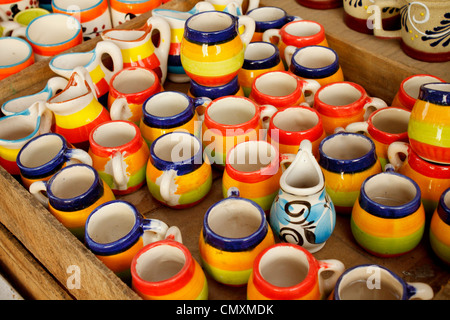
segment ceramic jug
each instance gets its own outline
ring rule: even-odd
[[[282,241],[297,244],[303,247],[312,253],[319,251],[325,244],[326,240],[330,237],[334,229],[336,221],[336,212],[333,204],[325,189],[325,179],[320,167],[312,152],[312,143],[308,140],[302,140],[299,150],[293,161],[283,173],[280,179],[280,190],[272,205],[270,213],[270,224],[273,230],[279,237]]]
[[[111,41],[117,45],[121,50],[123,59],[123,68],[137,66],[145,67],[155,71],[163,84],[167,75],[167,63],[169,51],[171,30],[167,21],[160,17],[150,17],[142,27],[135,29],[112,29],[101,32],[102,39]],[[155,46],[152,41],[152,34],[159,30],[159,45]]]
[[[215,11],[214,7],[211,3],[204,1],[200,1],[189,11],[185,12],[169,9],[159,8],[152,10],[152,16],[160,17],[167,21],[171,30],[170,47],[168,55],[168,62],[167,66],[168,78],[171,82],[180,83],[189,82],[189,78],[186,74],[181,63],[180,56],[180,51],[181,41],[183,37],[185,23],[187,19],[198,12],[209,11]]]
[[[89,135],[92,129],[99,124],[106,121],[111,120],[108,112],[97,99],[94,91],[89,83],[83,75],[82,69],[77,68],[70,78],[68,84],[65,89],[47,101],[47,108],[53,112],[55,120],[54,132],[58,133],[65,137],[67,141],[76,147],[86,150],[89,148]]]

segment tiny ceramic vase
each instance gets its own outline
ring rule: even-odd
[[[419,156],[428,161],[444,164],[450,164],[450,126],[447,121],[450,117],[450,103],[448,97],[450,93],[450,83],[440,83],[429,83],[421,86],[419,97],[416,102],[412,110],[408,128],[409,142],[412,148]]]
[[[403,175],[393,172],[391,167],[384,172],[371,176],[363,182],[358,200],[354,205],[351,216],[351,227],[352,233],[357,243],[368,252],[378,257],[393,257],[403,255],[414,249],[422,239],[425,227],[425,213],[421,198],[420,188],[413,180]]]
[[[199,246],[202,265],[208,274],[215,280],[225,285],[238,286],[246,285],[252,271],[253,262],[257,255],[262,251],[275,243],[274,236],[268,223],[264,212],[259,205],[252,201],[239,196],[238,192],[232,191],[229,197],[219,201],[210,207],[205,214],[203,221],[203,225],[199,240]]]
[[[435,254],[444,262],[449,265],[450,265],[450,197],[450,189],[446,189],[442,194],[440,198],[439,204],[432,216],[429,233],[429,238],[431,247]]]
[[[299,151],[290,165],[283,173],[280,179],[280,190],[272,205],[270,213],[270,224],[274,232],[282,241],[297,244],[303,247],[312,253],[320,250],[324,245],[333,232],[336,221],[336,212],[333,204],[325,189],[325,181],[324,176],[320,167],[312,152],[312,146],[310,140],[303,140],[300,145]]]
[[[326,190],[328,194],[333,202],[336,212],[341,214],[350,215],[355,202],[358,198],[361,185],[365,179],[375,174],[382,172],[381,165],[376,154],[375,144],[367,137],[361,134],[342,132],[338,132],[323,139],[319,147],[319,164],[325,177]]]

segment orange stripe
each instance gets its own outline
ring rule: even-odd
[[[161,5],[163,0],[144,1],[140,3],[128,3],[116,0],[112,0],[110,1],[111,9],[124,13],[129,13],[140,14],[145,13]]]
[[[79,14],[78,16],[78,12],[67,11],[67,9],[63,8],[57,7],[52,4],[52,8],[54,13],[58,13],[69,14],[74,17],[79,18],[78,20],[82,23],[91,21],[101,16],[108,8],[108,2],[105,0],[103,0],[94,7],[87,8],[79,10]]]
[[[75,38],[74,37],[71,41],[65,42],[59,45],[38,46],[31,42],[32,43],[30,43],[32,47],[34,52],[40,55],[45,56],[53,56],[69,49],[76,46],[76,45],[81,44],[83,39],[81,30],[81,28]]]

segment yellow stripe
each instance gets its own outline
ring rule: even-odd
[[[443,116],[444,110],[449,106],[442,106],[421,100],[417,100],[415,104],[413,109],[411,110],[411,114],[410,118],[416,121],[423,122],[429,124],[437,124],[441,125],[450,126],[450,117]]]
[[[106,255],[96,255],[96,257],[102,261],[105,265],[115,273],[122,272],[125,270],[130,269],[131,263],[132,260],[137,253],[143,246],[143,241],[141,236],[136,243],[131,247],[124,251],[116,254],[110,255],[104,256]]]
[[[94,97],[88,105],[77,112],[67,115],[59,115],[55,113],[55,121],[60,128],[71,129],[78,128],[84,126],[88,124],[99,116],[102,111],[103,107]]]
[[[244,54],[244,49],[239,54],[226,60],[219,61],[213,62],[192,60],[182,55],[182,63],[186,71],[187,71],[200,76],[211,77],[218,77],[230,74],[237,71],[242,67]]]
[[[450,226],[443,221],[435,210],[432,217],[430,226],[430,230],[440,242],[447,246],[450,246]]]
[[[10,161],[15,162],[17,158],[18,152],[19,154],[20,149],[11,149],[0,146],[0,157],[8,161]]]
[[[198,44],[190,42],[186,40],[182,42],[182,50],[183,54],[180,58],[186,58],[186,61],[205,62],[209,63],[212,62],[218,62],[229,59],[233,57],[242,55],[242,61],[243,63],[244,46],[239,36],[237,36],[232,40],[228,42],[220,44],[207,46],[207,45],[202,46]]]
[[[100,82],[104,77],[105,79],[105,74],[103,70],[101,69],[100,65],[97,65],[93,70],[89,72],[90,75],[94,84]]]
[[[227,189],[234,187],[239,188],[240,196],[246,198],[258,198],[265,197],[274,193],[279,189],[279,180],[282,173],[280,169],[274,175],[267,179],[262,181],[252,183],[248,183],[244,181],[240,181],[236,180],[229,176],[229,175],[225,169],[223,176],[222,182],[224,187]]]
[[[332,172],[322,168],[325,178],[326,186],[336,192],[350,192],[359,191],[362,184],[366,178],[382,171],[381,166],[378,159],[375,164],[370,168],[361,172],[351,173],[338,173]]]
[[[184,28],[180,28],[178,29],[171,29],[171,43],[180,43],[183,38],[184,30]]]
[[[154,53],[154,46],[144,43],[142,45],[127,49],[121,49],[122,54],[124,62],[134,62],[142,60],[150,56]]]

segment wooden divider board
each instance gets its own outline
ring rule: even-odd
[[[79,299],[139,299],[137,295],[108,269],[80,242],[66,229],[12,177],[0,167],[0,221],[52,275],[65,289],[72,298]],[[448,78],[449,63],[435,64],[426,64],[404,57],[394,41],[382,42],[372,37],[353,32],[344,26],[340,18],[343,8],[324,11],[319,11],[302,7],[292,0],[266,0],[263,5],[281,6],[290,14],[296,14],[305,19],[315,20],[324,24],[330,46],[337,50],[347,79],[362,84],[370,93],[387,101],[393,97],[393,92],[403,78],[411,74],[434,70],[439,77]],[[450,277],[448,270],[430,251],[427,235],[417,248],[408,254],[397,258],[382,259],[369,255],[355,243],[350,230],[349,217],[338,215],[335,231],[322,250],[313,255],[319,259],[339,259],[348,267],[364,263],[376,263],[388,267],[407,281],[416,281],[429,283],[433,288],[437,299],[450,299],[448,282]],[[182,232],[183,242],[189,249],[195,259],[199,261],[198,239],[204,214],[211,205],[222,199],[221,180],[222,171],[214,170],[213,186],[207,198],[193,208],[181,210],[175,210],[165,207],[154,201],[145,186],[133,194],[119,197],[134,204],[145,217],[160,219],[170,225],[177,225]],[[39,62],[15,76],[0,81],[0,103],[13,97],[35,92],[45,86],[45,81],[53,75],[45,62]],[[246,287],[237,288],[221,285],[208,277],[209,291],[209,299],[228,299],[237,300],[246,298]],[[182,11],[188,11],[197,1],[172,0],[163,6]],[[81,288],[73,288],[68,280],[71,275],[68,271],[70,266],[79,266],[81,278]],[[134,28],[142,25],[149,15],[143,15],[121,26],[125,28]],[[84,43],[72,51],[86,51],[92,49],[99,40],[98,38]],[[188,86],[166,82],[163,87],[167,90],[177,90],[187,92]],[[386,43],[388,49],[381,49],[377,46]],[[373,47],[368,49],[362,43],[368,43]],[[388,52],[389,56],[381,56],[380,52]]]

